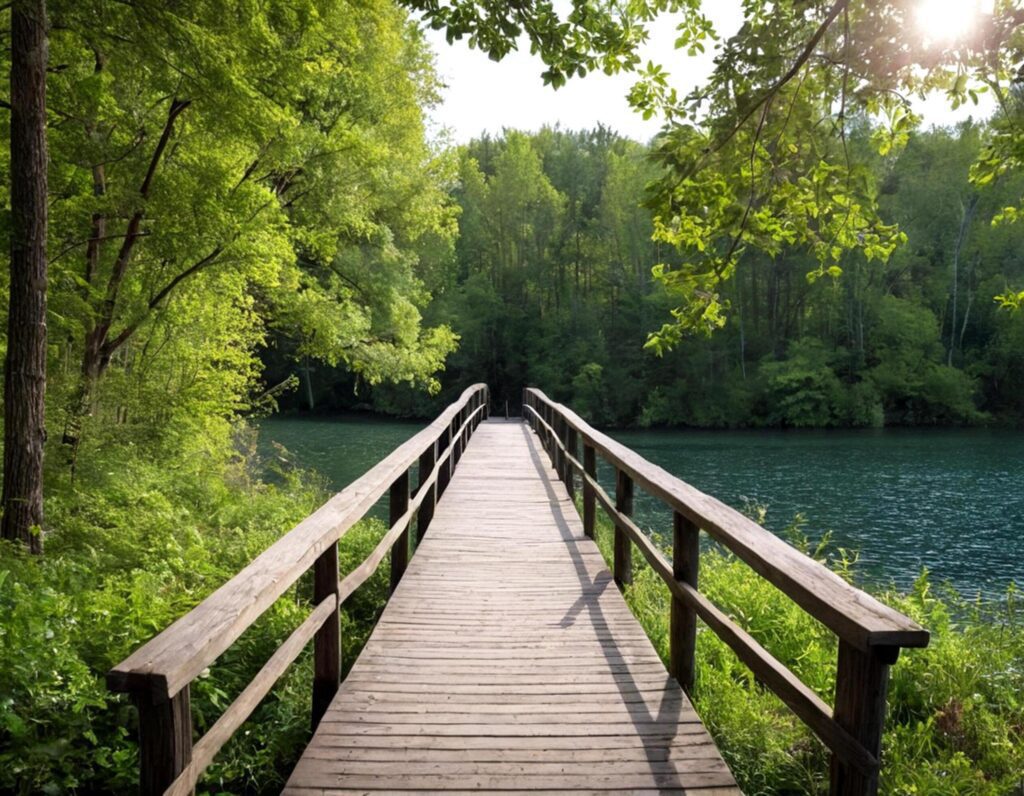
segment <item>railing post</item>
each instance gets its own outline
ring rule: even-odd
[[[583,522],[585,535],[591,539],[595,538],[596,500],[595,490],[585,478],[582,479],[583,500]],[[584,442],[583,447],[583,460],[585,473],[596,481],[596,452],[594,447]]]
[[[616,523],[614,539],[614,580],[620,588],[632,582],[632,546],[629,538],[619,523]],[[623,515],[631,516],[633,512],[633,480],[623,471],[617,468],[616,491],[616,510]]]
[[[148,693],[139,693],[133,698],[139,713],[140,788],[142,796],[163,794],[192,759],[192,724],[189,686],[186,686],[169,700],[154,703]]]
[[[556,433],[556,447],[558,459],[556,469],[560,480],[565,484],[565,470],[566,460],[564,447],[566,435],[565,432],[565,422],[560,412],[556,417],[555,431]]]
[[[437,482],[429,486],[428,491],[424,496],[417,515],[417,544],[423,539],[433,515],[437,492]],[[418,490],[424,489],[424,483],[430,476],[436,461],[438,442],[434,441],[419,458],[418,467]]]
[[[697,617],[693,608],[673,596],[671,604],[669,645],[670,649],[670,672],[687,694],[693,695],[695,676],[695,652]],[[698,585],[699,559],[699,527],[677,511],[673,513],[673,574],[676,580],[687,583],[696,589]]]
[[[406,470],[390,487],[389,500],[389,524],[392,528],[407,510],[409,501],[409,474]],[[391,567],[390,590],[393,594],[400,581],[408,564],[409,554],[409,530],[407,525],[391,549]]]
[[[577,431],[566,422],[566,443],[568,452],[573,458],[578,460],[579,456],[578,447],[578,436]],[[566,486],[570,499],[575,500],[575,467],[567,456],[565,459],[565,466]]]
[[[450,456],[439,469],[437,481],[435,499],[439,500],[445,491],[450,480],[451,468],[451,459]],[[440,435],[436,444],[437,457],[440,458],[447,451],[451,444],[450,437],[450,428],[446,428]]]
[[[449,466],[450,474],[453,475],[461,453],[461,442],[462,436],[460,430],[462,414],[461,409],[455,416],[452,421],[449,434],[451,440],[452,450],[449,462]]]
[[[340,606],[338,606],[331,617],[316,631],[313,641],[314,654],[311,723],[314,732],[335,695],[341,679]],[[337,595],[339,584],[338,557],[338,542],[334,541],[318,558],[313,565],[313,604],[317,605],[332,594]]]
[[[857,739],[867,751],[880,760],[882,735],[884,724],[889,667],[898,658],[899,647],[877,647],[864,652],[840,638],[839,642],[834,713],[835,721]],[[875,796],[878,790],[878,769],[869,776],[844,763],[833,753],[831,764],[830,796]]]

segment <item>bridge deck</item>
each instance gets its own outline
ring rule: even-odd
[[[364,650],[342,686],[284,790],[293,796],[375,792],[575,792],[738,794],[729,771],[684,693],[674,682],[618,592],[595,544],[585,537],[577,513],[526,424],[492,421],[482,424],[468,446],[424,539]]]

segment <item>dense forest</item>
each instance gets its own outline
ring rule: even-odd
[[[981,148],[986,126],[968,122],[954,128],[915,133],[905,148],[885,158],[871,152],[867,123],[855,128],[850,142],[868,161],[882,216],[907,236],[887,263],[871,262],[855,251],[845,256],[842,276],[817,276],[814,257],[790,246],[771,257],[751,251],[723,292],[728,305],[726,326],[710,335],[694,334],[661,356],[643,345],[670,312],[672,299],[651,277],[652,267],[680,256],[652,239],[652,219],[643,202],[660,169],[649,148],[603,129],[578,133],[549,128],[533,135],[512,131],[460,147],[458,179],[450,189],[459,206],[459,234],[454,255],[425,274],[433,297],[424,314],[431,324],[449,326],[461,339],[443,375],[446,396],[479,378],[492,384],[497,400],[516,407],[522,386],[537,383],[600,424],[717,427],[799,427],[1019,423],[1024,419],[1024,323],[992,299],[1024,280],[1024,228],[991,222],[1024,188],[1018,177],[982,191],[970,182],[969,171]],[[330,408],[364,406],[400,414],[425,415],[421,396],[408,389],[359,390],[351,377],[328,370],[304,375],[303,392],[286,400],[292,406]]]
[[[679,12],[679,55],[715,42],[698,2],[576,0],[564,21],[549,3],[411,0],[181,0],[20,0],[0,6],[0,55],[11,89],[0,98],[1,237],[11,259],[0,275],[0,350],[4,364],[4,463],[0,537],[0,794],[133,793],[139,780],[138,714],[127,699],[106,690],[104,672],[208,596],[329,496],[317,473],[257,454],[258,421],[278,410],[369,409],[398,416],[429,416],[469,382],[488,381],[499,414],[534,383],[604,426],[790,427],[1018,423],[1024,419],[1024,227],[1017,223],[1024,184],[1020,99],[1024,13],[998,0],[983,39],[918,58],[904,36],[910,4],[744,0],[744,28],[720,43],[714,75],[693,96],[680,97],[636,51],[664,10]],[[934,632],[932,646],[896,666],[883,788],[892,793],[1010,793],[1024,764],[1019,596],[984,604],[936,593],[924,572],[912,593],[882,595]],[[633,107],[664,120],[664,131],[651,142],[632,142],[607,129],[508,131],[458,147],[429,132],[429,114],[444,92],[422,29],[428,25],[499,59],[517,46],[537,54],[539,79],[555,88],[596,71],[634,71]],[[707,723],[749,792],[794,793],[822,790],[826,758],[791,714],[703,633]],[[277,792],[309,735],[310,654],[304,653],[205,773],[203,793]],[[783,663],[820,662],[812,688],[834,690],[834,640],[765,583],[736,575],[736,559],[715,554],[703,582]],[[312,607],[304,578],[191,685],[195,733],[206,732]],[[908,96],[937,91],[958,105],[984,86],[1000,97],[995,117],[949,130],[922,130]],[[383,569],[343,607],[343,660],[352,665],[389,591]],[[339,551],[342,574],[361,563],[387,529],[370,520],[347,532]],[[657,642],[666,597],[640,576],[627,596]],[[798,534],[794,543],[854,579],[846,550],[837,559]]]

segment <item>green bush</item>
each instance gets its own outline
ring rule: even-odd
[[[103,466],[50,490],[47,506],[48,527],[46,555],[37,559],[6,543],[0,550],[0,781],[0,793],[132,792],[138,777],[135,714],[126,698],[107,693],[103,678],[106,671],[221,585],[322,501],[323,487],[300,471],[282,473],[277,485],[268,485],[246,472],[247,461],[239,459],[220,470],[207,461],[153,460],[128,447],[104,452]],[[310,657],[308,648],[218,757],[201,782],[201,792],[278,792],[288,769],[308,740],[311,687]],[[309,611],[309,585],[304,578],[277,601],[265,615],[192,684],[192,704],[195,729],[200,735],[209,727]],[[343,636],[346,662],[351,662],[366,639],[387,592],[386,567],[346,602]],[[356,526],[340,543],[340,566],[345,573],[362,561],[384,531],[382,522],[368,521]]]

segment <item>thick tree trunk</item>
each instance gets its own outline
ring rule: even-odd
[[[8,332],[4,376],[4,464],[0,527],[2,538],[25,541],[33,552],[42,552],[43,491],[44,403],[46,379],[47,201],[47,159],[45,101],[47,50],[46,13],[45,0],[14,0],[11,11],[11,199],[12,219]]]

